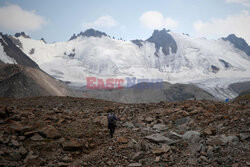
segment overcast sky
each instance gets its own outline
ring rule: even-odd
[[[0,0],[0,32],[11,34],[23,31],[30,35],[33,39],[39,39],[43,37],[47,42],[62,41],[67,41],[73,33],[78,33],[89,28],[94,28],[106,32],[108,35],[127,40],[138,39],[147,39],[152,33],[154,29],[160,29],[165,28],[180,33],[187,33],[191,36],[198,37],[217,38],[225,36],[232,33],[244,38],[250,45],[250,0],[70,0]]]

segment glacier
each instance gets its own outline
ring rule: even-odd
[[[177,51],[173,53],[170,47],[168,56],[162,50],[163,48],[156,49],[155,44],[148,41],[141,41],[141,47],[132,42],[113,39],[107,36],[96,37],[92,36],[79,36],[66,42],[59,42],[48,44],[41,40],[36,40],[20,36],[15,38],[19,40],[22,44],[22,51],[26,54],[39,65],[41,69],[57,79],[77,85],[86,85],[86,77],[119,78],[132,77],[152,79],[160,78],[171,83],[192,83],[206,90],[221,99],[228,97],[232,98],[238,95],[227,89],[228,83],[234,83],[240,81],[250,81],[250,57],[244,52],[236,48],[228,41],[222,39],[210,40],[203,38],[194,38],[184,34],[180,34],[170,31],[165,31],[175,39],[177,46]],[[222,94],[218,96],[218,92]]]

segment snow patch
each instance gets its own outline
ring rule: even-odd
[[[10,64],[16,64],[16,61],[12,58],[6,55],[5,51],[4,53],[4,48],[0,42],[0,60],[5,63]]]

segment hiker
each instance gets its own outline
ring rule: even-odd
[[[108,117],[107,115],[108,121],[108,128],[110,131],[110,135],[112,139],[113,137],[113,135],[115,131],[116,125],[116,121],[119,121],[119,117],[118,119],[113,113],[109,113]]]

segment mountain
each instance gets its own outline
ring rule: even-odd
[[[119,89],[103,90],[87,90],[83,93],[88,97],[106,100],[124,103],[143,103],[162,102],[160,101],[168,102],[172,102],[188,100],[192,99],[203,100],[201,99],[213,100],[217,100],[212,95],[200,88],[194,85],[188,84],[171,84],[167,82],[164,82],[160,83],[140,83],[133,86],[129,88]],[[161,88],[160,89],[154,88],[158,85],[161,84]]]
[[[15,33],[15,35],[13,36],[17,37],[21,37],[21,36],[25,38],[30,38],[30,36],[25,34],[25,32],[21,32],[19,33]]]
[[[107,36],[107,34],[103,32],[92,29],[89,29],[84,32],[80,32],[79,34],[76,35],[74,33],[73,36],[69,39],[72,40],[73,40],[79,37],[79,36],[86,37],[97,37],[101,38],[103,36]]]
[[[26,66],[35,68],[39,68],[38,64],[31,59],[31,58],[26,55],[28,54],[23,53],[22,48],[22,44],[19,40],[14,37],[7,35],[3,35],[1,32],[0,35],[0,63],[18,64]],[[21,37],[28,38],[26,34],[24,33],[16,33],[15,37]],[[29,53],[32,54],[32,48]]]
[[[225,38],[222,38],[223,40],[231,42],[234,46],[236,48],[240,50],[245,52],[249,57],[250,55],[250,45],[249,47],[247,43],[243,38],[239,38],[234,34],[229,34],[231,35],[227,35],[229,36]]]
[[[11,37],[21,45],[20,49],[31,59],[38,64],[40,68],[52,76],[63,81],[76,85],[82,86],[86,84],[86,77],[93,76],[105,79],[108,78],[120,78],[131,77],[153,79],[159,78],[170,83],[193,83],[217,97],[222,99],[226,97],[234,98],[237,94],[228,89],[228,85],[237,82],[250,80],[250,58],[242,48],[237,47],[229,41],[222,38],[217,40],[210,40],[203,38],[193,38],[184,34],[180,34],[167,30],[155,30],[152,35],[146,40],[141,40],[125,41],[113,39],[108,36],[104,33],[93,29],[90,29],[72,36],[71,40],[64,42],[59,42],[51,44],[47,44],[41,40],[34,40],[23,36],[15,37]]]
[[[17,98],[35,96],[64,96],[73,95],[72,91],[68,88],[63,83],[56,80],[45,73],[38,69],[33,68],[25,66],[17,65],[3,64],[5,65],[0,65],[0,97],[15,97]]]
[[[145,41],[147,41],[155,44],[156,50],[155,54],[157,55],[157,51],[158,53],[160,48],[161,50],[162,48],[162,52],[166,55],[172,54],[177,52],[177,45],[175,40],[174,39],[168,32],[170,32],[170,30],[162,29],[164,30],[158,31],[160,30],[155,30],[150,38]]]
[[[235,92],[240,95],[250,94],[250,81],[245,81],[247,82],[241,82],[230,84],[229,87],[230,88]]]

